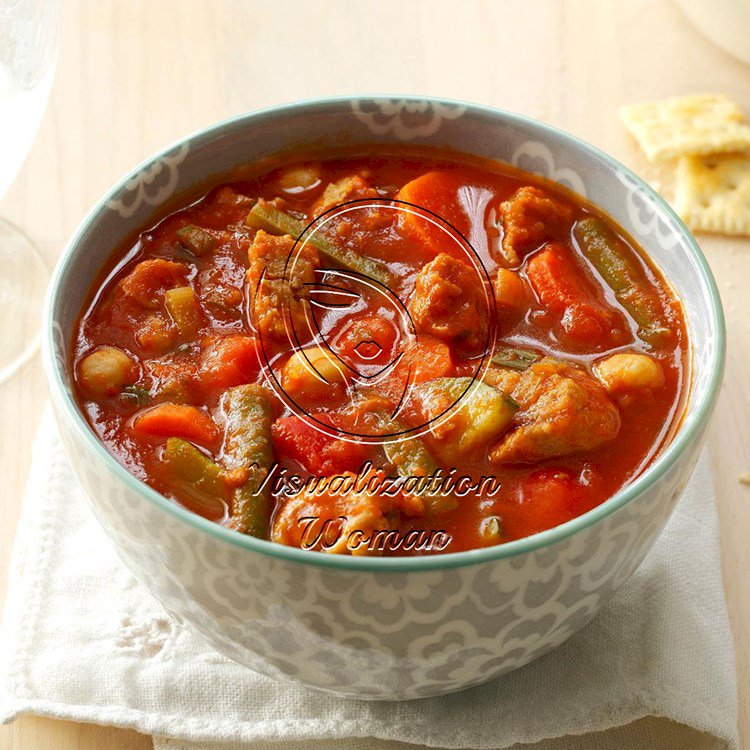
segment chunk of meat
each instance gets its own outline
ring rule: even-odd
[[[376,492],[366,491],[363,484],[352,490],[356,475],[347,471],[327,480],[331,482],[325,491],[305,490],[289,498],[275,515],[271,532],[271,540],[286,545],[336,554],[369,555],[379,554],[377,540],[383,537],[392,527],[385,514],[394,509],[396,502]],[[372,550],[368,542],[372,538],[374,542]]]
[[[555,239],[563,239],[573,220],[573,208],[549,196],[542,190],[534,186],[525,186],[516,191],[512,197],[500,204],[500,215],[504,230],[502,245],[503,254],[510,265],[516,265],[530,251],[538,247],[544,242]]]
[[[135,340],[145,353],[151,355],[163,354],[173,347],[176,342],[177,336],[174,324],[168,321],[163,315],[156,313],[148,316],[134,333]]]
[[[502,391],[507,394],[511,394],[521,378],[521,373],[517,370],[506,367],[502,367],[491,363],[483,376],[483,382],[484,382]]]
[[[308,242],[296,255],[288,279],[284,277],[287,262],[294,248],[294,240],[290,235],[276,236],[259,229],[248,252],[249,264],[247,275],[252,323],[261,335],[277,341],[287,341],[287,323],[304,339],[309,326],[305,309],[308,294],[306,285],[314,283],[316,269],[320,264],[317,252]]]
[[[468,352],[475,352],[487,345],[489,324],[489,310],[482,283],[476,272],[465,263],[442,252],[421,269],[416,279],[414,294],[410,302],[409,309],[417,331],[450,342],[455,346]]]
[[[156,309],[160,307],[164,298],[164,293],[168,289],[186,285],[188,274],[188,267],[184,264],[160,258],[153,258],[138,263],[132,271],[120,282],[120,289],[125,296],[133,300],[142,307],[149,309]]]
[[[526,369],[511,394],[521,408],[516,417],[517,427],[490,450],[490,460],[494,463],[529,463],[591,450],[615,438],[621,423],[619,411],[600,384],[583,370],[551,358],[546,358]]]
[[[194,363],[182,359],[172,360],[168,359],[156,359],[145,362],[149,390],[156,401],[188,404],[196,402],[200,393],[197,381]]]
[[[338,181],[328,184],[322,194],[312,206],[312,215],[317,217],[334,207],[348,201],[366,198],[373,198],[378,196],[377,190],[370,186],[364,177],[360,175],[345,176]]]

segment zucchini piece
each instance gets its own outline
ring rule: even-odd
[[[204,505],[210,505],[226,498],[227,486],[222,468],[206,456],[193,445],[184,439],[171,437],[167,440],[162,459],[167,466],[176,485],[188,495],[197,499]]]
[[[187,225],[176,231],[176,235],[181,244],[196,256],[200,256],[212,252],[216,246],[216,241],[213,235],[198,226],[192,225]]]
[[[429,477],[439,470],[439,465],[421,438],[415,436],[400,440],[384,443],[383,448],[387,460],[401,477]],[[424,498],[429,513],[433,515],[456,508],[458,503],[454,495],[434,494],[426,490],[421,496]],[[399,420],[391,418],[384,411],[376,414],[382,426],[387,426],[390,432],[400,432],[408,429]]]
[[[387,460],[396,470],[399,475],[404,477],[415,476],[430,476],[440,467],[430,453],[423,441],[417,437],[413,437],[402,440],[385,443],[383,447]]]
[[[394,281],[393,275],[383,264],[360,255],[352,250],[337,246],[316,232],[308,241],[326,258],[351,270],[373,279],[390,288]],[[272,203],[260,198],[246,216],[245,225],[275,234],[287,234],[296,239],[301,238],[306,228],[305,223],[275,207]]]
[[[449,463],[465,457],[472,452],[489,444],[507,430],[519,408],[518,404],[507,394],[487,384],[468,377],[441,378],[423,383],[415,388],[415,393],[420,401],[426,418],[435,420],[460,398],[462,402],[456,413],[448,422],[437,427],[436,446],[443,460]]]
[[[225,394],[222,405],[226,419],[224,450],[224,458],[228,468],[244,467],[248,472],[248,478],[245,483],[234,490],[232,500],[232,516],[228,526],[244,534],[267,539],[272,508],[272,500],[269,487],[262,484],[273,462],[273,455],[271,433],[272,414],[270,397],[262,385],[248,384],[230,388]]]
[[[591,216],[577,222],[574,227],[573,234],[581,251],[592,264],[615,294],[617,299],[638,325],[638,336],[648,344],[658,344],[669,340],[673,334],[665,318],[665,313],[658,295],[648,287],[642,270],[632,258],[628,249],[620,238],[598,217]]]
[[[181,337],[187,339],[192,339],[196,337],[203,323],[201,311],[193,290],[190,286],[168,289],[165,293],[165,305],[170,315],[176,324]]]
[[[534,352],[527,350],[515,348],[506,348],[502,347],[496,349],[491,359],[492,363],[502,367],[506,367],[514,370],[523,371],[533,364],[541,359],[540,355]]]

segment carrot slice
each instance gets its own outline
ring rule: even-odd
[[[527,275],[541,301],[550,312],[558,317],[564,330],[572,340],[581,344],[622,343],[626,336],[627,326],[622,314],[606,307],[597,299],[595,289],[577,266],[571,252],[565,246],[558,243],[550,243],[531,257],[526,267]]]
[[[397,199],[415,205],[433,213],[450,224],[464,236],[468,236],[470,225],[469,218],[457,195],[464,182],[456,175],[448,171],[429,171],[404,185],[396,195]],[[451,253],[456,247],[455,241],[438,225],[431,222],[423,215],[404,212],[400,218],[401,226],[412,236],[434,249],[434,255],[443,252]]]
[[[140,412],[132,422],[133,429],[141,434],[158,437],[178,437],[208,448],[217,448],[221,435],[220,430],[209,415],[195,406],[171,403],[163,403]]]
[[[204,388],[212,390],[224,390],[230,387],[253,382],[256,378],[260,369],[260,362],[258,346],[256,339],[250,336],[238,334],[224,337],[213,342],[204,352],[200,367],[200,378]]]

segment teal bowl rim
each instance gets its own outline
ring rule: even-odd
[[[53,272],[45,301],[42,351],[44,368],[51,392],[58,400],[79,436],[104,463],[112,474],[157,507],[196,529],[242,549],[291,562],[348,571],[403,572],[429,571],[485,563],[535,551],[560,541],[597,523],[624,506],[654,484],[669,470],[686,447],[697,437],[709,418],[717,397],[723,373],[726,347],[725,322],[718,289],[706,258],[691,233],[666,201],[636,174],[603,151],[564,131],[528,117],[489,106],[459,100],[407,95],[354,95],[308,99],[256,110],[228,118],[179,139],[142,162],[109,190],[89,212],[72,235]],[[183,143],[220,134],[225,128],[260,117],[295,113],[298,109],[326,105],[347,105],[359,99],[376,102],[394,101],[421,102],[462,107],[533,128],[540,134],[548,133],[567,140],[630,177],[681,230],[707,284],[710,294],[710,307],[717,338],[708,385],[670,443],[649,467],[631,483],[597,507],[557,527],[497,546],[425,557],[381,558],[333,555],[307,551],[247,536],[208,520],[178,505],[154,490],[126,470],[105,447],[87,423],[69,393],[54,355],[55,327],[52,315],[61,292],[60,283],[63,272],[74,253],[82,234],[124,185],[156,160],[170,154]]]

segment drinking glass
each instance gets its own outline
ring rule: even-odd
[[[0,200],[4,196],[22,165],[33,143],[47,102],[56,64],[59,17],[59,0],[0,0]],[[47,277],[46,267],[36,247],[23,232],[0,216],[0,370],[0,382],[4,381],[35,351],[39,337],[39,320]]]

